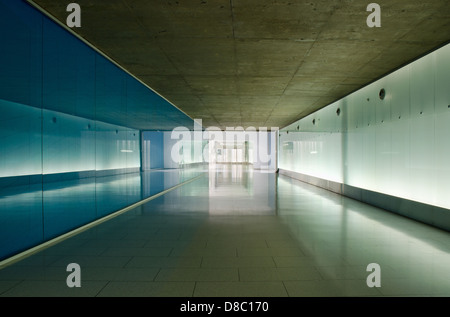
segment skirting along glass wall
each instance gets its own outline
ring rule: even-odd
[[[280,130],[279,165],[281,172],[328,189],[359,199],[445,229],[450,229],[450,169],[448,163],[450,159],[450,143],[448,137],[450,133],[450,45],[448,44],[310,115]]]

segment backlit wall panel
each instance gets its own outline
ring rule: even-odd
[[[440,207],[450,208],[450,181],[450,169],[448,165],[450,158],[450,79],[450,45],[446,45],[334,103],[294,123],[280,131],[280,143],[279,164],[280,168],[364,189]],[[385,90],[384,100],[379,96],[381,89]]]
[[[0,166],[0,178],[5,177],[28,175],[41,174],[42,170],[41,123],[41,118],[42,112],[40,109],[0,99],[0,137],[1,147],[0,151],[1,155]]]
[[[132,127],[137,118],[135,112],[145,109],[148,122],[159,122],[164,119],[169,124],[194,124],[191,119],[110,61],[22,0],[0,0],[0,214],[0,261],[13,255],[141,200],[145,194],[165,189],[164,177],[152,177],[140,174],[141,160],[140,131]],[[172,177],[175,183],[183,181],[188,174],[175,173]],[[163,153],[163,141],[154,144]],[[152,185],[152,189],[143,189],[143,183]],[[143,182],[143,176],[153,180]],[[173,116],[177,122],[169,121]],[[159,119],[152,119],[157,113]],[[163,184],[157,184],[162,178]]]

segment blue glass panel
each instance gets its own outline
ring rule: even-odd
[[[0,189],[0,239],[1,243],[0,252],[0,261],[8,257],[42,242],[43,236],[42,209],[42,183],[30,184],[16,186],[11,186]]]
[[[69,115],[53,111],[43,110],[43,134],[42,138],[43,154],[43,174],[67,173],[82,171],[90,171],[95,170],[95,121]]]
[[[95,220],[96,216],[95,203],[95,178],[89,178],[85,179],[78,179],[54,182],[48,182],[44,183],[43,215],[44,221],[44,236],[46,240],[53,238]]]
[[[42,58],[42,41],[41,36],[42,18],[35,15],[35,11],[21,1],[10,1],[0,0],[0,37],[2,41],[0,52],[0,111],[1,115],[0,124],[0,244],[0,260],[40,243],[43,238],[42,213],[41,152],[40,142],[41,122],[41,79],[42,70],[40,62]]]
[[[42,112],[40,109],[0,99],[0,131],[1,148],[0,155],[0,178],[5,177],[32,175],[38,175],[42,173],[41,149],[41,120]]]
[[[143,160],[148,157],[149,162],[149,168],[151,169],[164,168],[164,135],[162,132],[154,131],[144,131],[143,134],[143,141],[145,145],[146,143],[148,147],[146,153],[143,153]]]
[[[127,107],[126,102],[126,84],[124,78],[124,73],[120,69],[104,58],[97,55],[95,65],[95,74],[96,78],[95,82],[96,88],[96,99],[95,108],[97,114],[101,114],[103,122],[109,122],[107,123],[122,125],[117,121],[119,117],[123,117],[126,122]]]
[[[0,34],[3,46],[0,52],[0,124],[0,242],[0,260],[104,216],[197,175],[196,172],[177,171],[141,174],[140,131],[133,128],[133,123],[143,119],[151,122],[168,124],[169,129],[173,126],[193,126],[192,120],[161,97],[72,35],[66,30],[23,1],[0,0]],[[164,139],[161,133],[154,141],[154,167],[163,167]],[[136,111],[143,115],[135,116]]]
[[[43,50],[43,107],[52,110],[94,120],[95,120],[95,55],[93,50],[84,44],[65,30],[45,18],[43,26],[44,41]]]
[[[36,11],[21,1],[0,0],[0,38],[2,42],[0,52],[0,99],[8,100],[36,107],[41,107],[41,96],[42,66],[41,62],[42,58],[42,16],[36,15]]]

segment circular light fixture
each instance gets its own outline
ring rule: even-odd
[[[385,96],[386,93],[384,88],[382,88],[379,93],[379,98],[382,100],[384,100]]]

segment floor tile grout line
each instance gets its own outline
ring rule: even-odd
[[[0,270],[10,265],[20,261],[30,256],[57,244],[61,242],[97,226],[108,221],[133,209],[145,204],[178,188],[199,179],[204,176],[204,173],[193,178],[169,188],[161,192],[146,198],[140,201],[130,205],[122,209],[95,220],[78,228],[72,230],[50,240],[42,243],[22,252],[19,253],[1,261],[0,262]]]
[[[98,297],[103,290],[110,284],[111,280],[108,280],[106,284],[100,289],[94,297]]]
[[[312,266],[319,275],[321,278],[321,280],[326,280],[323,275],[323,273],[319,269],[317,265],[313,265],[315,266]]]
[[[158,276],[163,268],[159,267],[158,270],[158,271],[155,275],[152,281],[153,282],[158,282],[156,280]]]
[[[274,267],[277,268],[279,268],[275,260],[273,254],[271,257],[273,264],[274,262]]]
[[[257,261],[255,262],[246,261],[250,256],[247,255],[246,251],[252,248],[257,249],[264,251],[259,247],[264,247],[263,243],[248,243],[244,240],[237,242],[240,244],[237,244],[233,241],[227,240],[229,245],[233,247],[229,250],[233,251],[225,256],[229,257],[229,258],[233,257],[232,262],[228,261],[224,261],[220,260],[220,255],[215,255],[215,259],[211,262],[209,257],[213,254],[208,254],[204,253],[204,256],[199,257],[191,254],[189,255],[193,258],[195,256],[196,261],[189,263],[194,263],[196,268],[200,262],[201,268],[206,267],[215,268],[214,265],[218,266],[229,265],[231,262],[231,266],[237,268],[237,273],[235,270],[234,276],[238,275],[239,280],[240,284],[236,282],[237,285],[241,285],[247,281],[247,274],[253,269],[246,266],[247,265],[261,265],[265,266],[269,263],[272,263],[271,267],[275,267],[276,270],[279,267],[309,267],[317,270],[319,275],[317,275],[316,280],[320,275],[321,277],[320,281],[324,280],[328,282],[322,284],[324,285],[330,282],[334,281],[339,284],[349,280],[352,282],[348,285],[358,284],[357,281],[352,281],[354,280],[353,269],[346,271],[341,271],[341,269],[357,267],[361,267],[365,266],[368,262],[364,262],[364,265],[360,263],[360,258],[354,254],[359,249],[355,245],[351,244],[347,245],[345,250],[348,250],[352,252],[346,253],[348,257],[344,257],[343,252],[338,252],[330,254],[331,246],[321,245],[317,249],[317,253],[314,248],[311,249],[311,244],[306,244],[302,247],[298,247],[301,251],[300,255],[288,254],[279,254],[277,248],[290,248],[287,244],[288,240],[282,241],[282,238],[276,240],[272,240],[271,236],[267,236],[264,240],[266,245],[270,243],[272,246],[272,250],[278,252],[270,252],[269,256],[263,256],[267,258],[264,262]],[[154,264],[153,260],[147,265],[151,266],[153,265],[157,266],[155,270],[154,268],[151,275],[147,275],[149,281],[151,281],[150,277],[155,279],[156,274],[166,275],[164,269],[168,267],[163,263],[161,274],[157,267],[162,265],[158,263]],[[291,290],[291,296],[297,295],[297,289],[292,286],[296,283],[293,283],[294,279],[289,279],[284,281],[283,282],[284,288]],[[386,288],[378,288],[376,292],[372,291],[372,294],[381,294],[377,296],[393,296],[391,295],[382,295],[385,291],[389,293],[393,292],[400,292],[401,290]],[[195,289],[198,283],[199,292],[203,291],[203,280],[198,279],[193,281],[195,285],[190,284],[187,290],[189,294],[191,292],[193,285]],[[178,245],[174,249],[170,249],[170,245],[167,249],[165,253],[166,257],[169,251],[176,255],[177,251],[181,249],[185,249],[187,244],[185,242],[184,246]],[[425,294],[436,295],[433,293],[438,293],[438,289],[426,290],[421,294]],[[383,264],[383,262],[379,262],[384,266],[388,265],[388,267],[394,269],[396,262],[386,262],[389,264]],[[365,256],[370,254],[370,247],[364,247],[362,254]],[[112,286],[116,287],[114,278],[110,285],[102,295],[109,293],[111,285]],[[322,266],[335,266],[340,268],[336,271],[332,268],[328,268],[322,269]],[[222,249],[226,248],[226,245],[216,244],[215,249],[219,248]],[[361,296],[369,296],[370,292],[363,290]],[[214,240],[211,240],[212,241],[207,243],[214,249]],[[303,235],[299,235],[295,238],[298,240],[303,239]],[[205,246],[206,242],[202,241],[201,245],[197,244],[194,246]],[[356,279],[359,280],[364,284],[364,277]],[[190,235],[186,238],[186,242],[189,243]],[[409,296],[416,296],[419,294],[406,294]],[[402,292],[406,292],[410,289],[405,288]],[[128,282],[132,282],[132,280],[125,277]],[[343,288],[341,293],[346,293],[346,290]],[[104,278],[101,282],[105,283],[107,282]],[[247,259],[243,261],[240,260],[246,257]],[[403,267],[402,267],[397,268],[402,271]],[[392,272],[396,276],[397,272]],[[398,295],[398,293],[395,293],[394,297]],[[329,290],[324,289],[325,293]],[[250,233],[246,234],[246,238],[247,237]],[[408,246],[410,247],[413,245],[409,244]],[[85,254],[81,256],[89,256]],[[272,260],[268,260],[270,256]],[[335,279],[335,276],[340,277]],[[389,252],[392,250],[388,248]],[[123,261],[122,263],[118,265],[123,265]],[[25,287],[23,284],[21,288]],[[359,289],[360,285],[356,287]],[[162,227],[161,230],[165,230]],[[296,261],[292,261],[293,258]],[[331,264],[335,262],[335,265]],[[242,278],[245,281],[241,281]],[[98,287],[102,287],[99,284]],[[282,289],[280,284],[280,290]],[[323,248],[322,246],[327,246]],[[238,249],[235,247],[238,246]],[[258,228],[258,230],[262,228]],[[191,232],[187,232],[188,234]],[[25,283],[28,281],[27,279]],[[354,293],[352,289],[352,293]],[[332,255],[329,257],[327,256]],[[385,276],[384,274],[381,275]]]
[[[120,268],[125,269],[130,262],[135,258],[135,256],[131,256],[127,262]]]
[[[288,297],[291,297],[289,294],[288,290],[286,286],[285,281],[281,281],[285,290],[286,293]]]
[[[6,294],[21,284],[26,280],[23,279],[21,280],[19,280],[13,281],[17,283],[15,283],[7,289],[4,291],[0,293],[0,297],[1,297],[5,294]]]

